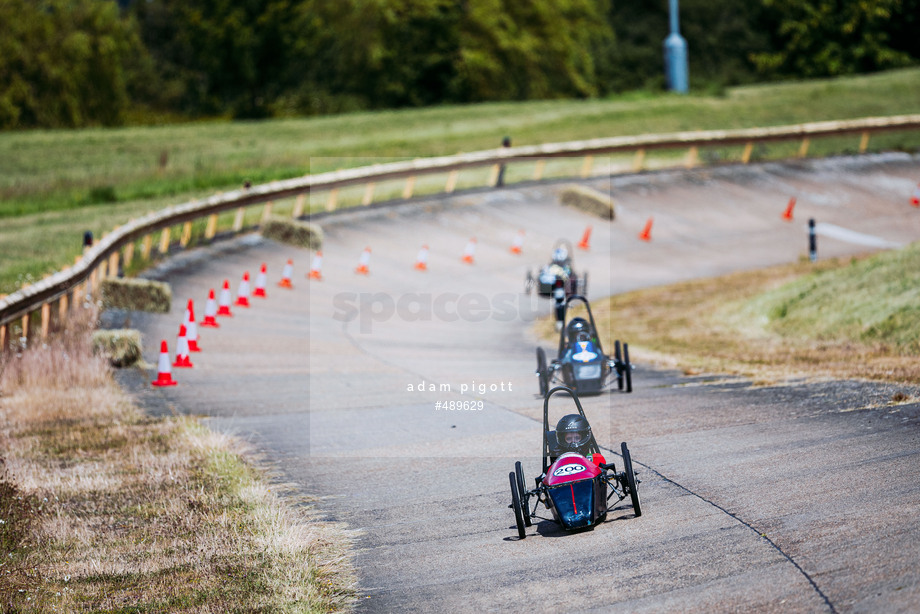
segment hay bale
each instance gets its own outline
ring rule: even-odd
[[[172,296],[171,288],[167,283],[141,279],[117,278],[108,278],[103,280],[101,284],[102,304],[104,309],[118,309],[130,311],[141,311],[157,313],[167,313],[171,310]]]
[[[321,248],[323,239],[322,228],[310,223],[292,219],[276,217],[271,217],[261,226],[261,234],[266,238],[280,242],[314,250]]]
[[[614,202],[611,196],[586,186],[575,184],[571,184],[564,187],[560,195],[561,202],[565,205],[574,207],[601,218],[611,220],[615,219],[615,211]]]
[[[142,355],[141,335],[139,331],[131,329],[117,329],[95,331],[92,336],[92,348],[94,354],[103,356],[115,367],[119,368],[132,366],[140,362]]]

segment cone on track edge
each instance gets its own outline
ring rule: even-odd
[[[651,230],[653,222],[653,218],[650,217],[647,222],[643,230],[639,235],[639,239],[645,241],[651,241]]]
[[[789,221],[793,220],[793,210],[795,206],[796,202],[796,197],[791,197],[785,210],[782,216],[782,219]]]
[[[311,269],[307,277],[312,280],[322,281],[322,274],[321,272],[323,256],[322,251],[317,251],[315,255],[311,264]]]
[[[423,245],[418,253],[417,258],[415,264],[415,269],[422,271],[427,271],[427,262],[429,249],[428,245]]]
[[[220,295],[218,305],[219,307],[216,313],[217,316],[226,316],[231,317],[232,315],[230,308],[231,302],[231,298],[229,280],[225,280]]]
[[[578,248],[587,251],[590,249],[590,238],[592,230],[592,226],[588,225],[586,229],[581,240],[578,245]]]
[[[262,298],[268,298],[265,289],[267,274],[267,267],[266,263],[262,263],[261,266],[260,271],[257,275],[255,283],[255,287],[252,296]]]
[[[192,299],[188,299],[187,316],[185,324],[187,331],[187,336],[188,348],[190,352],[199,352],[201,351],[198,345],[198,338],[197,325],[195,321],[194,307],[194,303]]]
[[[249,298],[250,290],[249,272],[244,272],[244,274],[238,288],[237,299],[235,303],[238,306],[250,308]]]
[[[369,263],[370,259],[371,251],[370,247],[366,247],[360,256],[359,263],[355,270],[355,274],[369,275]]]
[[[519,230],[509,251],[513,254],[521,254],[525,234],[525,230]]]
[[[208,298],[206,303],[204,320],[199,324],[203,327],[208,327],[217,328],[220,326],[215,317],[217,313],[217,306],[215,298],[215,293],[213,289],[210,289]]]
[[[174,367],[189,368],[194,367],[190,359],[187,338],[187,331],[184,324],[179,326],[180,327],[177,339],[176,360],[172,365]]]
[[[469,264],[474,264],[474,258],[477,241],[475,238],[471,238],[466,246],[462,258],[462,262]]]
[[[172,379],[169,354],[168,345],[166,340],[162,340],[160,354],[158,364],[158,373],[157,380],[151,382],[152,385],[158,387],[174,386],[178,383]]]
[[[293,269],[293,261],[289,258],[287,262],[283,268],[281,281],[279,281],[278,286],[282,288],[290,289],[294,287],[291,280]]]
[[[910,202],[912,206],[916,207],[920,207],[920,184],[918,184],[913,193]]]

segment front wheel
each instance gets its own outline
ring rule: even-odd
[[[530,527],[532,524],[529,512],[528,498],[525,493],[527,492],[525,485],[524,475],[521,462],[516,460],[515,467],[515,472],[519,495],[521,502],[523,514],[523,520],[526,527]]]
[[[631,394],[632,390],[632,386],[631,373],[632,369],[629,357],[628,343],[623,343],[623,352],[625,367],[626,392]]]
[[[626,443],[622,441],[621,446],[621,450],[623,458],[624,467],[624,471],[632,505],[634,509],[635,516],[638,517],[642,515],[640,500],[637,488],[637,482],[631,460],[631,456]]]
[[[519,538],[522,539],[526,538],[521,502],[518,490],[515,472],[510,472],[509,476],[512,498],[512,504],[511,506],[514,512],[516,524],[518,530]]]
[[[548,392],[549,379],[546,361],[546,356],[544,350],[539,346],[536,351],[537,359],[537,374],[539,378],[539,392],[542,398]]]

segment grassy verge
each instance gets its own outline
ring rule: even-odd
[[[901,250],[882,253],[869,257],[800,263],[659,287],[618,295],[591,305],[605,345],[612,347],[614,337],[630,344],[631,359],[683,370],[687,374],[714,373],[743,375],[764,384],[797,378],[831,378],[864,379],[909,384],[920,384],[920,243]],[[546,339],[557,339],[550,321],[540,323],[540,332]]]
[[[780,125],[812,121],[920,112],[920,68],[846,78],[732,88],[721,96],[634,93],[600,100],[567,100],[469,105],[255,122],[210,122],[154,127],[0,133],[0,259],[0,293],[9,293],[25,282],[68,265],[79,252],[83,230],[93,230],[96,236],[142,213],[218,191],[237,188],[246,180],[256,183],[353,166],[498,147],[503,136],[510,135],[515,146],[620,135]],[[869,150],[919,148],[920,133],[880,135],[871,140]],[[858,137],[814,141],[809,151],[813,156],[856,151]],[[754,160],[795,156],[799,143],[782,143],[754,148]],[[739,160],[743,147],[700,151],[701,159],[711,161]],[[508,182],[531,177],[534,169],[525,164],[509,167]],[[483,185],[489,171],[462,173],[458,188],[464,187],[475,174],[475,185]],[[568,175],[579,173],[580,159],[569,165]],[[677,152],[670,161],[675,164],[685,152]],[[437,189],[443,189],[444,177],[436,178]],[[384,197],[385,186],[378,186],[378,197]],[[360,200],[362,188],[358,188],[353,200]],[[553,175],[549,164],[545,176]],[[401,183],[392,194],[401,193]],[[657,161],[646,159],[651,168]]]
[[[245,460],[241,443],[203,428],[194,418],[153,419],[137,410],[114,383],[103,359],[93,357],[84,331],[6,360],[0,373],[0,450],[4,451],[0,486],[0,609],[6,612],[328,612],[347,608],[353,594],[348,552],[350,537],[341,527],[313,521],[307,508],[278,497],[264,476]]]

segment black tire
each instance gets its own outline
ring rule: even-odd
[[[627,394],[632,392],[632,386],[631,373],[632,369],[629,357],[628,344],[624,342],[623,347],[623,351],[625,370],[626,390]]]
[[[637,483],[631,460],[631,456],[629,451],[625,442],[621,442],[621,450],[623,458],[624,467],[624,471],[635,516],[638,517],[642,515],[640,499],[637,489]]]
[[[517,479],[514,472],[510,472],[509,477],[512,496],[512,507],[514,512],[516,524],[518,531],[519,538],[523,540],[526,536],[521,503],[517,485]]]
[[[539,392],[542,398],[548,392],[549,384],[549,379],[545,351],[540,347],[536,348],[537,362],[537,372],[539,379]]]
[[[515,472],[519,495],[522,504],[523,520],[526,527],[530,527],[532,524],[529,511],[528,498],[525,494],[527,491],[525,484],[524,474],[521,461],[517,461],[515,464]]]
[[[530,270],[528,270],[525,278],[524,289],[524,294],[530,294],[534,287],[535,281],[533,276]]]
[[[615,340],[614,347],[614,355],[617,374],[617,383],[618,389],[622,391],[624,388],[624,377],[622,367],[621,345],[619,340]]]

